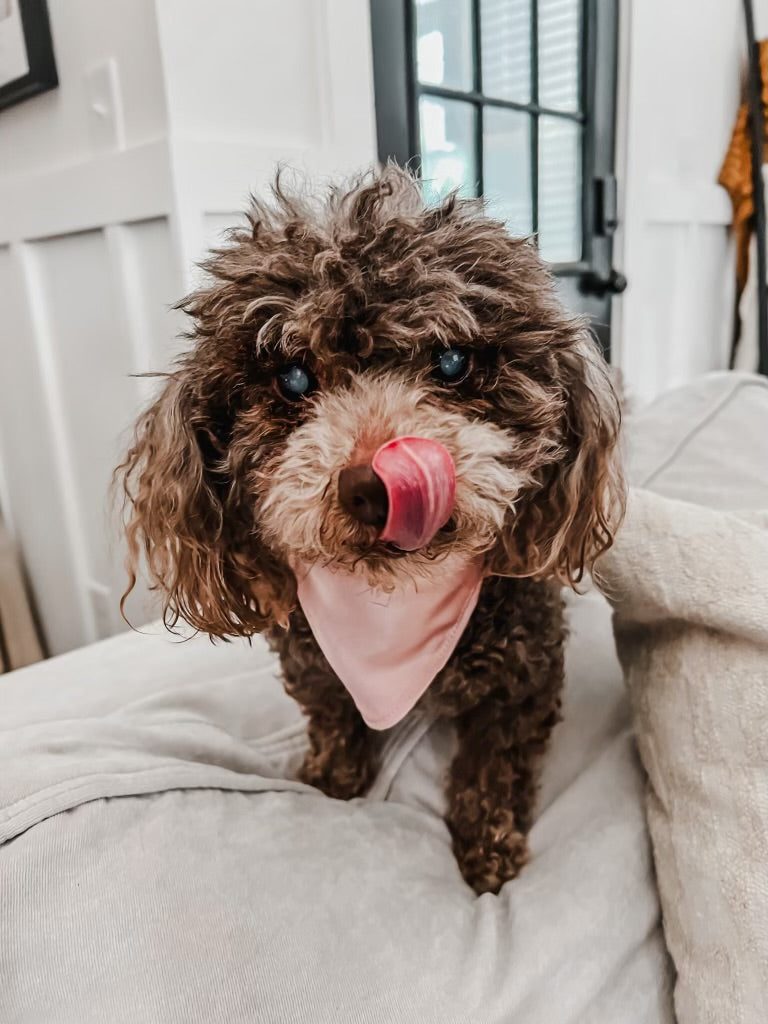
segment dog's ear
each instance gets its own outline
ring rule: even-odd
[[[294,578],[254,535],[253,524],[231,507],[236,498],[227,469],[226,449],[218,430],[226,431],[225,416],[197,391],[187,367],[168,377],[160,395],[137,421],[133,443],[121,465],[115,470],[115,482],[122,486],[129,583],[120,606],[134,587],[143,556],[152,589],[162,593],[164,622],[170,629],[181,619],[212,636],[251,635],[274,623],[285,625],[294,601]]]
[[[577,584],[599,555],[610,547],[624,511],[625,489],[619,450],[620,403],[611,381],[610,372],[592,338],[584,330],[575,342],[558,355],[560,374],[559,387],[563,411],[560,418],[559,456],[536,474],[533,488],[517,505],[506,547],[515,574],[538,577],[553,576],[570,587]]]

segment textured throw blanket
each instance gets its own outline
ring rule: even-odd
[[[764,1024],[768,1019],[768,512],[729,514],[637,491],[631,495],[627,519],[614,548],[600,562],[600,582],[615,608],[615,634],[633,705],[638,745],[650,782],[647,804],[667,942],[678,972],[674,1003],[680,1024]]]

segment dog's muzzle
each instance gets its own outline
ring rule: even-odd
[[[455,467],[450,454],[443,445],[435,441],[417,437],[398,437],[382,445],[375,454],[370,465],[355,465],[341,470],[338,482],[339,503],[355,521],[380,529],[379,540],[392,544],[404,551],[414,551],[426,545],[450,518],[455,502]]]

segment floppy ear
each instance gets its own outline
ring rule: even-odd
[[[561,396],[563,403],[560,437],[561,456],[540,470],[532,493],[519,504],[513,528],[512,546],[523,575],[539,577],[554,576],[569,587],[577,584],[599,555],[610,547],[624,513],[625,489],[619,451],[620,405],[601,354],[592,338],[584,332],[573,345],[559,354]]]
[[[279,563],[254,534],[252,509],[241,513],[227,467],[227,455],[222,439],[213,432],[221,418],[194,389],[183,369],[169,376],[161,394],[137,421],[134,440],[122,464],[115,471],[115,481],[122,481],[125,532],[128,544],[127,569],[130,581],[121,601],[121,610],[136,581],[141,557],[145,559],[152,589],[162,593],[164,623],[170,629],[181,619],[212,636],[251,635],[274,623],[285,625],[295,597],[293,575]]]

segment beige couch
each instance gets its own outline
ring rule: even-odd
[[[644,811],[644,778],[637,756],[607,602],[594,590],[568,601],[571,632],[564,722],[557,728],[542,784],[530,866],[498,896],[475,897],[458,875],[441,815],[441,775],[453,745],[450,733],[416,713],[385,736],[382,770],[368,798],[345,804],[330,800],[291,779],[305,740],[300,715],[282,692],[270,657],[261,644],[213,646],[201,638],[178,644],[161,633],[129,634],[12,674],[3,679],[0,763],[0,1020],[24,1024],[103,1024],[108,1021],[345,1022],[471,1022],[648,1024],[673,1020],[673,972],[663,936]],[[629,459],[633,482],[670,495],[727,507],[768,506],[768,386],[756,377],[722,374],[705,378],[629,418]]]

